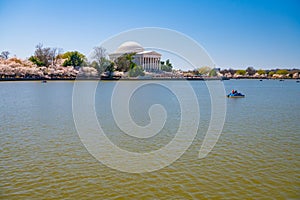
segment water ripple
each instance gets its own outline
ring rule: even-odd
[[[209,109],[205,110],[205,90],[202,85],[195,85],[201,102],[203,116],[197,137],[193,144],[181,158],[171,165],[157,172],[138,174],[128,174],[113,170],[100,163],[89,154],[81,143],[75,130],[71,112],[71,100],[72,84],[63,82],[44,84],[42,89],[38,83],[22,83],[0,84],[0,104],[1,108],[0,119],[0,199],[150,199],[296,199],[300,198],[300,165],[299,154],[300,150],[299,111],[300,103],[296,101],[289,102],[284,96],[277,97],[278,93],[283,92],[299,91],[299,88],[295,88],[285,80],[286,88],[276,87],[277,83],[265,81],[259,84],[266,84],[266,88],[253,86],[254,82],[240,82],[239,86],[247,95],[247,99],[228,101],[228,113],[223,133],[216,146],[207,158],[200,160],[196,157],[208,124],[202,125],[210,119]],[[118,136],[119,130],[112,125],[106,128],[110,131],[112,140],[125,148],[141,151],[158,148],[161,144],[166,144],[173,136],[168,131],[158,139],[143,143],[142,147],[135,147],[136,142],[122,143],[124,138]],[[273,95],[272,101],[260,97],[253,97],[256,92]],[[295,92],[289,97],[299,99],[300,92]],[[253,109],[266,111],[259,114],[253,113]],[[237,82],[232,81],[227,83],[230,87]],[[15,90],[13,94],[4,91],[8,90]],[[287,109],[291,107],[296,109]],[[174,119],[178,118],[177,114]]]

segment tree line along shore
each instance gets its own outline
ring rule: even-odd
[[[45,47],[41,44],[38,44],[33,55],[26,59],[22,59],[15,57],[10,57],[10,52],[4,50],[0,55],[0,81],[13,80],[74,80],[79,78],[84,79],[101,79],[105,80],[126,79],[191,79],[195,80],[226,79],[300,79],[300,69],[281,69],[279,68],[267,70],[263,69],[256,69],[250,66],[245,69],[226,69],[214,68],[207,66],[203,66],[193,70],[186,71],[175,69],[169,59],[161,62],[161,70],[148,72],[144,71],[142,67],[137,65],[133,61],[134,53],[125,54],[113,61],[109,60],[106,51],[103,47],[95,47],[92,52],[89,61],[85,55],[77,51],[69,51],[63,53],[62,49],[56,48]]]

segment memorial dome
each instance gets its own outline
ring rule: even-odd
[[[138,53],[144,51],[144,49],[139,43],[131,41],[127,41],[129,42],[126,42],[119,46],[115,53],[121,53],[119,54],[130,53]]]

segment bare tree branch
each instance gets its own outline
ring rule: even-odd
[[[4,59],[8,59],[10,52],[6,51],[5,51],[1,52],[1,53],[0,57]]]

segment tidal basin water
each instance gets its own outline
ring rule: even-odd
[[[210,97],[204,81],[190,81],[198,99],[200,111],[200,123],[196,138],[188,150],[176,161],[163,169],[148,173],[134,174],[122,172],[109,168],[91,156],[82,143],[76,131],[72,113],[72,95],[74,82],[49,82],[45,84],[38,82],[0,82],[0,199],[191,199],[300,199],[300,84],[293,80],[280,81],[276,80],[230,80],[223,81],[227,94],[234,88],[245,94],[246,98],[236,99],[226,99],[227,113],[223,131],[216,145],[210,154],[204,159],[198,159],[198,152],[208,128],[210,117]],[[160,133],[148,139],[137,139],[124,134],[114,122],[110,107],[110,96],[116,82],[100,82],[96,91],[95,106],[98,120],[110,140],[121,148],[134,152],[149,152],[160,148],[169,143],[178,129],[180,118],[180,109],[178,100],[170,91],[153,83],[140,89],[133,95],[129,105],[132,118],[138,125],[145,126],[149,121],[148,109],[151,105],[158,103],[164,106],[168,115],[165,125]],[[185,88],[178,81],[173,83],[185,93]],[[182,119],[189,121],[193,119]]]

